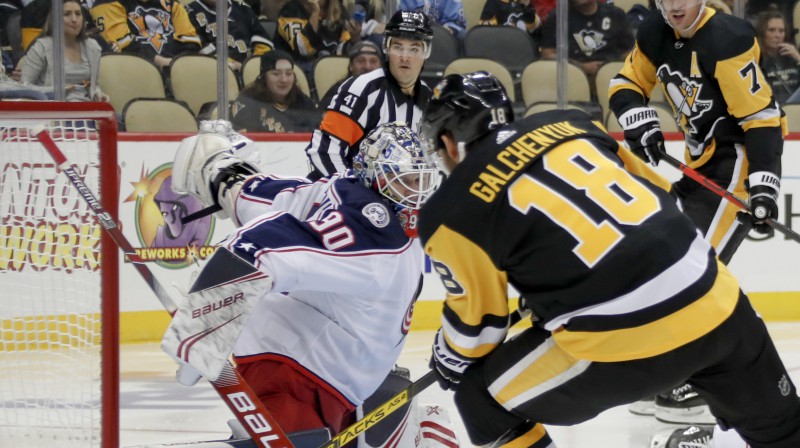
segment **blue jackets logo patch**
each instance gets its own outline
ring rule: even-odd
[[[370,203],[362,209],[362,214],[369,219],[372,224],[379,228],[385,227],[389,224],[390,220],[389,212],[385,205],[380,203]]]

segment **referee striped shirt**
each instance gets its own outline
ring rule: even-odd
[[[314,168],[310,177],[319,175],[328,176],[352,167],[352,159],[357,152],[361,141],[366,135],[380,125],[397,121],[405,122],[413,131],[418,132],[423,112],[431,96],[431,89],[418,79],[413,96],[404,95],[394,77],[389,73],[388,68],[384,67],[365,74],[347,79],[340,87],[328,106],[319,129],[315,130],[306,152]]]

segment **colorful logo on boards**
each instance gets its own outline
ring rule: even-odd
[[[178,194],[172,191],[172,163],[160,165],[148,174],[143,167],[139,180],[131,183],[133,191],[123,202],[135,202],[135,214],[134,219],[138,238],[143,247],[136,249],[137,254],[143,261],[152,261],[163,267],[171,269],[181,269],[212,255],[216,247],[210,245],[215,223],[214,217],[210,215],[184,224],[181,219],[204,208],[199,200],[187,194]]]

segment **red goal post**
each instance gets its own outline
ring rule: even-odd
[[[117,218],[119,184],[116,116],[111,106],[106,103],[3,101],[0,105],[0,280],[0,412],[0,445],[35,447],[82,447],[117,448],[119,440],[119,413],[118,248],[100,225],[86,203],[34,135],[32,128],[43,125],[69,161],[77,166],[82,178],[112,217]]]

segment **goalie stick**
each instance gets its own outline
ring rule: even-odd
[[[409,386],[371,411],[360,420],[356,422],[336,435],[328,442],[322,445],[320,448],[340,448],[355,440],[362,433],[375,426],[389,415],[401,408],[408,403],[416,396],[436,381],[437,373],[432,369],[425,374],[420,378]],[[509,327],[516,325],[524,317],[530,315],[530,309],[522,310],[518,309],[509,316]]]
[[[255,394],[229,362],[227,362],[217,380],[210,382],[220,396],[251,437],[257,448],[294,448],[286,435]],[[173,316],[178,308],[150,270],[136,253],[133,247],[123,234],[114,218],[103,207],[97,198],[81,178],[77,166],[70,163],[47,131],[41,125],[31,129],[31,131],[55,161],[58,168],[66,174],[71,183],[90,207],[103,228],[131,262],[168,312]]]
[[[754,213],[747,203],[719,185],[692,168],[686,165],[670,155],[661,149],[661,158],[666,161],[669,165],[673,166],[692,179],[716,194],[731,202],[743,210],[751,214]],[[788,238],[800,243],[800,234],[779,222],[772,219],[763,220],[774,229],[782,233]]]

